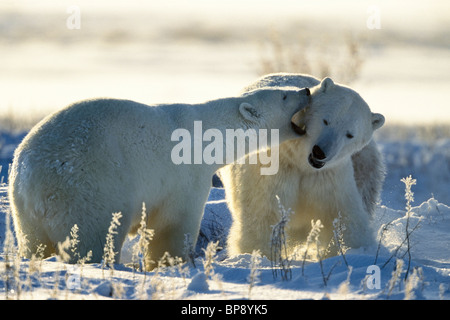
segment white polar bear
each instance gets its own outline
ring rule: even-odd
[[[272,74],[263,77],[245,89],[245,91],[257,88],[282,86],[311,87],[311,105],[293,118],[301,132],[307,132],[302,138],[282,143],[279,147],[280,162],[278,174],[270,176],[262,176],[257,173],[261,165],[235,164],[222,168],[219,173],[225,188],[227,201],[233,218],[228,240],[227,248],[230,255],[251,252],[255,249],[260,249],[263,254],[270,257],[272,228],[280,219],[276,194],[283,206],[293,210],[287,229],[287,239],[291,241],[291,249],[305,240],[311,229],[311,220],[320,220],[324,226],[319,239],[324,246],[328,245],[333,235],[333,222],[340,214],[346,229],[343,233],[345,246],[356,247],[370,245],[373,236],[370,227],[370,217],[373,213],[380,194],[385,172],[382,157],[372,138],[373,131],[384,125],[384,117],[380,114],[372,113],[362,98],[350,88],[335,84],[328,77],[321,82],[313,77],[299,74]],[[336,254],[336,246],[329,254]]]
[[[123,216],[114,239],[114,249],[119,252],[127,233],[135,233],[141,221],[142,203],[146,204],[148,216],[147,226],[156,232],[150,244],[151,258],[156,261],[167,251],[173,256],[182,256],[185,234],[190,234],[195,243],[214,172],[225,164],[220,162],[192,164],[174,161],[172,150],[180,137],[172,134],[180,129],[192,133],[195,125],[200,123],[205,131],[209,129],[224,135],[226,131],[235,128],[278,129],[280,141],[299,137],[291,127],[291,116],[309,103],[309,90],[269,88],[257,90],[239,97],[224,98],[195,105],[173,104],[153,107],[127,100],[103,99],[85,101],[74,104],[50,116],[34,127],[16,150],[10,177],[9,193],[14,223],[20,250],[28,257],[35,253],[39,245],[45,245],[45,257],[57,251],[57,243],[64,241],[76,223],[79,228],[79,254],[83,257],[92,249],[92,262],[101,261],[109,225],[114,212],[121,212]],[[194,147],[199,147],[199,137],[193,137]],[[179,151],[191,154],[191,150],[184,149]],[[73,255],[70,262],[76,262]]]

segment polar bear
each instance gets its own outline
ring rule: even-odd
[[[76,103],[48,117],[34,127],[16,150],[11,171],[9,190],[13,219],[18,237],[20,251],[30,258],[40,244],[45,246],[44,256],[48,256],[57,251],[57,243],[65,240],[74,224],[78,226],[79,254],[82,258],[92,249],[92,262],[101,262],[106,238],[113,212],[121,212],[120,226],[114,236],[114,250],[119,251],[128,233],[136,232],[141,220],[142,204],[146,205],[148,215],[147,226],[156,232],[150,244],[151,257],[155,262],[167,251],[173,256],[183,257],[183,243],[185,235],[189,233],[195,244],[214,172],[227,162],[199,163],[174,159],[174,151],[183,137],[174,133],[202,134],[204,130],[225,135],[230,129],[277,129],[279,142],[299,137],[291,127],[291,116],[307,105],[310,98],[308,90],[270,88],[255,90],[241,96],[225,98],[194,105],[178,104],[150,106],[127,100],[107,99],[88,100]],[[203,148],[202,138],[193,136],[193,147],[189,140],[185,149],[176,150],[197,157],[197,147]],[[76,262],[73,254],[70,262]]]
[[[333,236],[333,221],[341,215],[340,221],[344,225],[343,240],[346,246],[357,247],[370,245],[373,235],[370,228],[370,218],[374,211],[380,194],[385,172],[382,156],[372,138],[373,132],[384,124],[384,117],[380,114],[372,113],[362,98],[354,91],[348,87],[336,84],[329,77],[322,81],[307,75],[282,73],[264,76],[249,86],[244,91],[265,87],[292,86],[302,88],[311,86],[311,105],[292,118],[299,130],[306,134],[301,138],[285,142],[279,145],[279,170],[276,175],[264,176],[258,174],[258,169],[262,164],[234,164],[222,168],[219,174],[224,185],[227,201],[233,220],[228,239],[227,250],[230,255],[252,252],[256,248],[270,258],[272,228],[280,219],[276,194],[284,207],[293,209],[286,232],[290,249],[305,241],[311,229],[311,221],[320,219],[324,227],[319,238],[324,247],[328,245]],[[329,255],[335,255],[337,247],[329,249]]]

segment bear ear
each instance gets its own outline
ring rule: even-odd
[[[251,104],[246,102],[240,104],[239,109],[240,114],[245,118],[243,119],[253,122],[257,122],[261,119],[261,115],[258,109]]]
[[[385,118],[382,114],[376,113],[372,113],[372,124],[373,130],[376,130],[383,126],[385,122]]]
[[[320,85],[320,91],[324,93],[331,89],[331,88],[335,86],[335,85],[332,79],[327,77],[323,79]]]

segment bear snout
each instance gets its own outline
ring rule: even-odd
[[[291,126],[294,131],[295,132],[299,135],[302,136],[306,134],[306,128],[305,117],[307,109],[307,107],[299,111],[294,114],[291,119]]]
[[[306,134],[306,126],[304,125],[301,127],[296,124],[292,121],[291,122],[291,126],[294,131],[295,132],[299,135],[302,136]]]

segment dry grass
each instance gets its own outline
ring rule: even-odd
[[[261,54],[259,66],[257,71],[259,75],[278,72],[301,73],[312,74],[319,78],[330,77],[341,83],[350,83],[357,79],[360,73],[363,63],[361,48],[361,39],[354,35],[349,33],[339,37],[321,38],[306,37],[300,34],[296,36],[288,35],[290,36],[283,35],[273,29],[269,34],[267,40],[260,42],[260,50]]]

